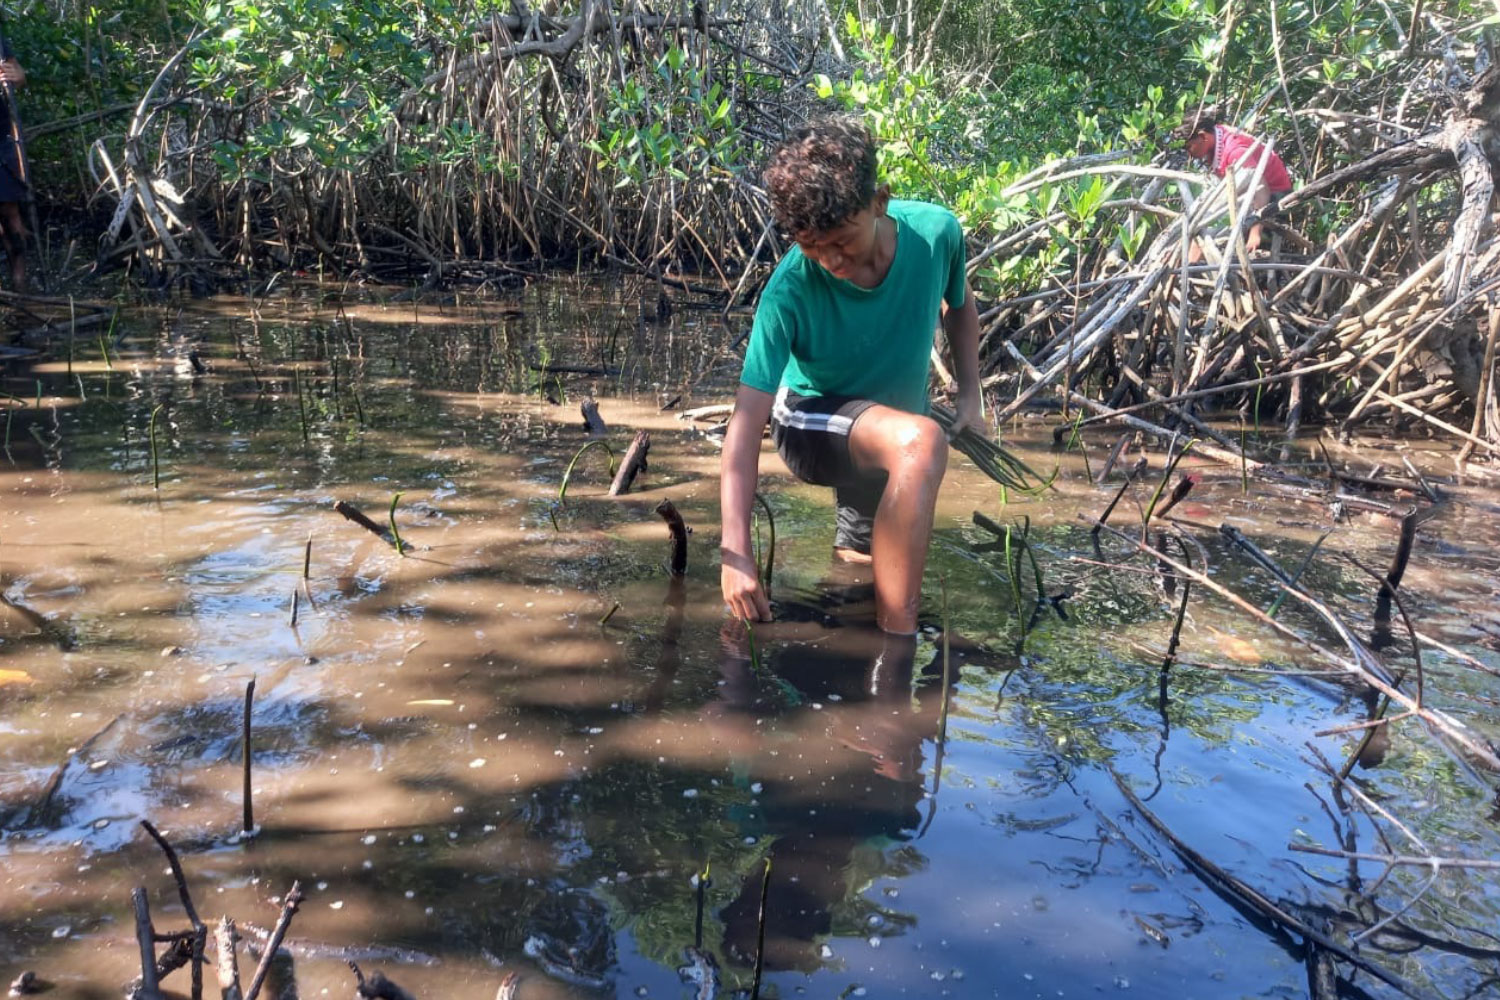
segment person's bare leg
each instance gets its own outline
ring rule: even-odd
[[[26,294],[27,284],[25,260],[26,232],[19,205],[14,202],[0,203],[0,226],[3,226],[6,250],[9,257],[13,291],[18,294]]]
[[[1262,184],[1257,191],[1252,202],[1252,210],[1258,215],[1270,202],[1270,192],[1266,185]],[[1253,252],[1260,246],[1262,227],[1260,222],[1256,221],[1249,230],[1246,241],[1246,252]]]
[[[882,630],[897,633],[914,633],[938,489],[946,469],[947,441],[939,425],[929,418],[878,405],[864,412],[857,420],[850,434],[850,451],[860,469],[885,471],[888,477],[873,523],[871,554],[874,566],[877,623]]]

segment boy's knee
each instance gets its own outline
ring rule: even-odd
[[[935,480],[940,480],[945,473],[948,450],[946,436],[940,426],[932,419],[925,417],[914,417],[898,430],[896,442],[896,451],[902,465],[925,474]]]

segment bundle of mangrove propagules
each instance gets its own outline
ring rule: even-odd
[[[950,432],[957,416],[953,411],[939,404],[931,404],[930,414],[948,435],[952,446],[967,457],[984,473],[1002,486],[1021,491],[1034,491],[1045,487],[1048,482],[1007,449],[970,428],[965,429],[955,436]]]

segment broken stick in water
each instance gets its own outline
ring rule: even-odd
[[[334,503],[333,509],[348,520],[352,521],[381,538],[393,547],[397,546],[397,542],[387,529],[381,527],[348,502],[341,500]]]
[[[678,578],[685,574],[687,562],[687,542],[688,530],[680,514],[670,500],[662,500],[654,511],[665,520],[670,530],[673,542],[673,550],[670,566],[671,575]]]
[[[616,496],[628,491],[636,475],[647,469],[647,457],[650,446],[649,434],[644,429],[636,432],[631,444],[624,457],[608,491],[608,496]]]

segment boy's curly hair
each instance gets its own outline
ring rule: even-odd
[[[841,224],[870,204],[876,189],[876,151],[871,131],[859,118],[836,116],[817,120],[800,127],[773,149],[762,175],[777,226],[789,237],[808,232],[825,232]]]

